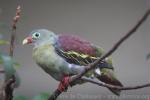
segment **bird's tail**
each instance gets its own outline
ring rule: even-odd
[[[109,84],[117,86],[123,87],[122,83],[115,77],[114,72],[112,69],[103,68],[102,70],[101,68],[101,75],[96,74],[98,75],[95,76],[101,81],[107,84]],[[121,90],[116,89],[108,88],[111,92],[118,96],[120,96]]]

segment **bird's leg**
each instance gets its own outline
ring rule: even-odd
[[[58,90],[62,92],[67,90],[67,89],[70,84],[69,85],[70,80],[70,76],[67,75],[66,74],[60,82],[58,88]]]

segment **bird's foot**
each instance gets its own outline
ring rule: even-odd
[[[69,76],[65,76],[60,82],[58,88],[59,91],[64,92],[62,91],[67,91],[67,89],[70,84],[69,85],[70,79],[70,77]]]

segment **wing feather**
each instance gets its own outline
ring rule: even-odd
[[[103,49],[101,48],[97,48],[97,47],[93,45],[89,42],[85,40],[80,38],[80,37],[69,35],[59,35],[57,45],[55,45],[55,49],[57,54],[62,57],[69,63],[79,65],[85,65],[85,66],[93,62],[101,57],[102,53],[103,53]],[[102,67],[113,68],[112,65],[108,64],[106,61],[102,61],[98,66]]]
[[[55,48],[56,51],[58,55],[64,58],[67,62],[79,65],[86,65],[90,63],[91,63],[97,59],[99,58],[88,56],[90,55],[80,54],[76,52],[72,51],[70,51],[66,52],[58,48]]]

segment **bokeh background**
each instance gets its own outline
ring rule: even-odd
[[[32,46],[27,45],[22,47],[22,41],[28,34],[28,33],[34,29],[43,28],[48,29],[57,33],[68,33],[81,36],[81,37],[85,38],[95,44],[103,47],[107,52],[114,44],[118,40],[130,30],[143,15],[146,10],[150,7],[150,0],[0,0],[0,32],[5,34],[4,38],[9,39],[11,28],[12,19],[14,15],[16,8],[18,4],[22,6],[21,19],[18,24],[17,31],[17,38],[15,52],[15,59],[21,63],[22,67],[18,71],[21,78],[21,86],[15,90],[15,94],[26,95],[24,96],[32,97],[42,92],[52,92],[57,88],[58,82],[52,78],[41,69],[35,63],[32,59]],[[146,61],[146,56],[150,51],[150,16],[147,21],[139,28],[137,32],[126,41],[120,47],[112,56],[113,56],[115,71],[118,77],[122,83],[126,86],[130,86],[139,85],[150,82],[150,61]],[[105,88],[87,83],[80,86],[79,85],[69,89],[67,93],[63,93],[61,96],[61,100],[104,100],[121,100],[150,100],[150,87],[137,90],[123,91],[121,96],[119,98],[115,96]],[[0,49],[7,53],[8,51],[8,46],[2,46]]]

